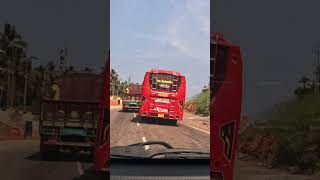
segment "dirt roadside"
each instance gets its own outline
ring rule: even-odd
[[[182,121],[178,123],[191,127],[192,128],[196,128],[204,131],[208,133],[210,133],[210,116],[204,117],[197,115],[194,114],[188,111],[185,111],[184,113],[184,117]]]
[[[257,160],[247,155],[239,153],[236,160],[235,166],[234,179],[237,180],[255,180],[259,179],[264,180],[320,180],[320,175],[306,176],[308,175],[291,174],[286,170],[275,168],[268,168],[261,163]],[[199,116],[185,110],[184,118],[181,123],[187,126],[196,127],[196,128],[210,132],[210,117],[203,117]],[[241,124],[240,133],[245,130],[249,126],[246,124]]]
[[[234,180],[258,180],[256,179],[263,180],[318,180],[320,179],[320,175],[314,175],[310,176],[304,175],[294,174],[290,174],[288,171],[276,168],[269,168],[265,167],[262,163],[251,157],[246,155],[240,154],[237,159],[235,165]]]
[[[0,122],[2,125],[0,129],[0,134],[2,134],[2,138],[0,139],[12,139],[11,135],[8,135],[7,131],[19,131],[18,134],[22,134],[18,136],[24,136],[24,132],[26,123],[27,121],[32,122],[32,137],[28,137],[28,139],[37,139],[39,136],[39,120],[38,116],[34,115],[30,112],[25,113],[17,111],[11,110],[4,111],[0,110]]]

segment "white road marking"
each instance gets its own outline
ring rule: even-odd
[[[183,125],[197,130],[201,131],[205,133],[210,134],[210,132],[204,130],[190,125],[182,124]]]
[[[135,112],[133,114],[135,119],[137,116]],[[137,122],[137,126],[140,126],[139,122],[137,120],[136,124]]]
[[[80,162],[78,160],[76,163],[78,171],[80,176],[84,174],[84,171],[82,166]]]
[[[144,142],[148,142],[147,141],[145,137],[142,137],[142,141]],[[147,145],[143,147],[146,149],[144,150],[148,150],[149,149],[149,145]]]

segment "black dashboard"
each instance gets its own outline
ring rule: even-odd
[[[111,159],[110,166],[110,179],[115,180],[148,180],[146,179],[155,180],[160,180],[164,179],[169,180],[209,180],[210,178],[209,159]]]

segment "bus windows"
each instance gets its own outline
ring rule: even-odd
[[[158,90],[166,92],[169,92],[178,91],[181,84],[181,78],[180,76],[176,76],[172,74],[158,73],[152,73],[150,76],[150,85],[153,91],[154,90]],[[173,87],[177,86],[176,87],[176,88]]]

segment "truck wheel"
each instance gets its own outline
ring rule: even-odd
[[[57,154],[57,152],[53,151],[41,151],[40,154],[41,152],[41,156],[43,160],[51,160],[55,159],[55,158]]]
[[[48,151],[42,151],[41,154],[42,159],[45,160],[50,160],[52,157],[50,152]]]
[[[56,158],[58,153],[57,151],[53,150],[50,148],[48,148],[48,146],[41,144],[40,146],[40,150],[41,158],[44,160],[52,160]]]

